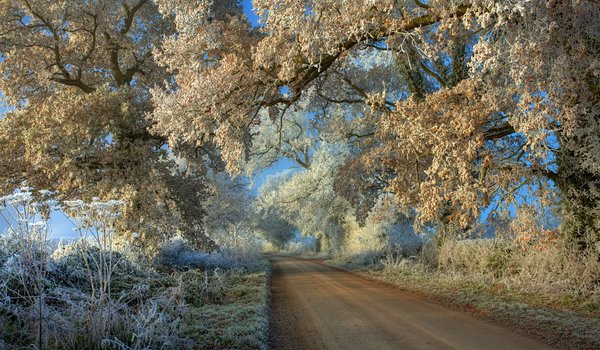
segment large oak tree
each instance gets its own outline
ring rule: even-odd
[[[149,92],[150,88],[169,79],[169,73],[156,62],[155,51],[160,49],[162,37],[174,34],[174,21],[160,13],[157,2],[146,0],[99,0],[93,1],[1,0],[0,5],[0,70],[2,77],[0,88],[12,110],[0,120],[0,191],[8,194],[25,181],[34,188],[55,190],[62,199],[120,198],[127,202],[122,223],[126,233],[138,232],[146,243],[159,241],[180,229],[192,239],[202,243],[202,201],[204,190],[202,150],[186,147],[166,149],[163,137],[148,132],[151,123],[145,116],[153,111]],[[172,159],[173,155],[190,158],[191,164],[184,173],[179,173]]]

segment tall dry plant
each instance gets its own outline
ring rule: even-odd
[[[16,246],[12,249],[17,253],[4,262],[4,268],[8,271],[9,280],[3,281],[3,285],[9,294],[18,299],[18,304],[27,305],[28,311],[21,315],[28,319],[25,323],[35,335],[36,345],[40,350],[47,345],[47,330],[51,321],[48,317],[47,303],[49,258],[51,252],[48,245],[49,231],[48,222],[50,211],[56,204],[55,200],[50,199],[51,193],[47,191],[33,192],[31,188],[24,186],[15,193],[11,195],[0,197],[0,217],[8,228],[4,235]]]
[[[111,284],[114,271],[119,261],[114,259],[115,245],[115,227],[116,221],[121,215],[120,211],[125,202],[115,200],[103,202],[96,199],[90,203],[86,203],[80,200],[65,202],[65,208],[73,225],[79,236],[78,248],[87,270],[88,280],[91,293],[89,302],[87,343],[91,347],[97,346],[106,337],[114,322],[113,318],[115,313],[115,301],[111,294]]]

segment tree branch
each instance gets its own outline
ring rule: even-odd
[[[440,84],[442,88],[446,88],[447,84],[445,80],[438,74],[434,71],[425,65],[422,60],[418,60],[421,68],[422,69],[428,74],[436,80]]]
[[[121,28],[120,33],[120,34],[124,35],[128,33],[130,30],[133,24],[134,19],[137,12],[140,8],[144,6],[144,4],[149,0],[140,0],[131,10],[127,4],[124,1],[122,5],[125,11],[126,15],[123,28]]]
[[[50,78],[51,81],[65,85],[70,86],[77,87],[79,88],[86,93],[91,93],[95,91],[96,89],[87,85],[84,83],[79,79],[61,78],[57,76],[54,76]]]
[[[299,70],[298,74],[287,83],[291,88],[295,95],[299,93],[318,76],[329,68],[344,53],[348,51],[358,44],[366,40],[373,40],[378,41],[385,37],[407,32],[439,22],[440,18],[433,15],[428,14],[420,16],[407,21],[398,28],[391,30],[387,27],[382,27],[375,31],[370,33],[366,33],[358,38],[353,38],[349,39],[338,47],[337,53],[332,55],[324,55],[320,57],[319,61],[309,64],[307,68]],[[452,15],[458,17],[462,17],[470,7],[466,5],[458,6],[457,11]]]
[[[415,4],[417,6],[424,9],[429,9],[430,7],[431,6],[427,5],[424,3],[418,0],[413,0],[413,1]]]
[[[90,45],[90,47],[83,57],[81,61],[83,63],[90,59],[96,48],[97,42],[97,30],[99,26],[97,18],[97,15],[93,14],[89,14],[93,19],[93,24],[94,22],[93,29],[89,31],[88,31],[92,37],[92,42]]]
[[[483,132],[485,133],[483,133],[485,141],[489,141],[505,137],[515,133],[516,131],[513,126],[507,123],[503,123],[505,124],[495,127],[491,128]]]

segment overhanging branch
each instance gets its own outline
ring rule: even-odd
[[[318,61],[312,62],[306,65],[306,68],[300,68],[292,79],[281,83],[281,85],[289,86],[292,93],[291,97],[287,99],[278,98],[278,103],[292,104],[298,100],[304,89],[323,73],[329,69],[342,55],[352,49],[358,44],[368,40],[373,41],[378,41],[388,36],[393,35],[410,32],[417,29],[438,23],[442,19],[432,14],[426,14],[406,21],[397,27],[392,29],[387,26],[383,26],[378,29],[362,35],[357,38],[351,38],[339,45],[336,53],[329,55],[322,55]],[[452,15],[454,17],[461,17],[466,13],[470,6],[468,5],[460,5]],[[274,105],[273,101],[265,101],[264,105]]]

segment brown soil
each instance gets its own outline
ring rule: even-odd
[[[286,257],[272,257],[272,288],[270,345],[272,349],[425,349],[532,349],[551,349],[545,345],[511,331],[383,284],[370,281],[353,274],[326,266],[316,261]]]

